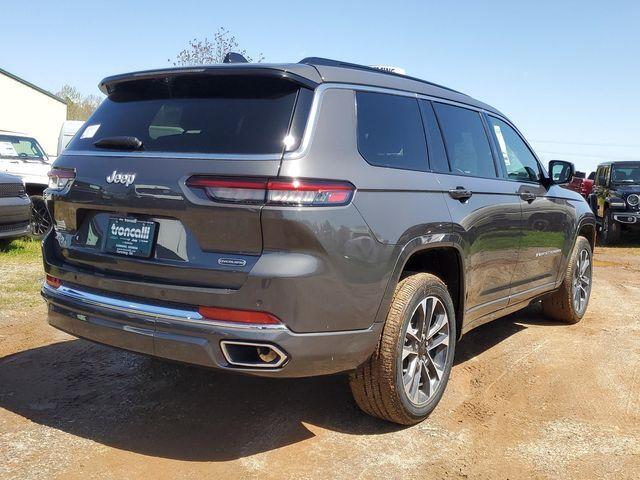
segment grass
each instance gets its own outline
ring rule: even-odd
[[[40,242],[28,239],[21,239],[0,244],[0,283],[0,315],[11,310],[20,310],[33,307],[41,303],[39,292],[43,275],[43,271],[41,257]]]

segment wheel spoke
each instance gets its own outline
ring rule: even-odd
[[[443,372],[443,368],[438,365],[430,354],[428,354],[427,357],[430,364],[432,366],[435,373],[438,381],[442,380]]]
[[[413,355],[416,356],[418,355],[418,349],[416,345],[414,344],[408,344],[410,345],[406,345],[403,347],[402,358],[403,361],[408,357]]]

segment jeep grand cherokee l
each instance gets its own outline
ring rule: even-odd
[[[456,343],[464,332],[542,299],[544,310],[556,320],[573,323],[582,319],[590,296],[594,216],[581,196],[555,184],[513,124],[496,109],[453,90],[418,79],[321,58],[308,58],[296,64],[234,64],[148,71],[109,77],[99,87],[108,96],[53,166],[48,197],[55,225],[43,244],[49,324],[79,337],[159,357],[247,374],[278,377],[298,377],[348,372],[355,400],[366,413],[401,424],[413,424],[425,418],[441,398],[451,370]]]

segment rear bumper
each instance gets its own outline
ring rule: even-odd
[[[28,197],[11,197],[7,198],[0,198],[0,239],[19,237],[28,234],[30,230],[30,201]]]
[[[100,292],[85,290],[68,285],[55,289],[45,284],[42,289],[42,294],[48,304],[48,320],[51,325],[70,334],[100,343],[176,361],[231,371],[263,376],[280,377],[303,377],[336,373],[353,369],[365,361],[373,351],[378,341],[383,324],[375,322],[369,329],[334,332],[308,333],[295,333],[283,326],[240,326],[203,320],[193,308],[172,304],[141,303],[136,299],[108,296]],[[248,367],[232,365],[226,356],[223,346],[227,341],[234,345],[252,344],[271,345],[285,357],[278,367],[260,366]]]

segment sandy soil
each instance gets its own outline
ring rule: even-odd
[[[356,409],[343,376],[298,380],[269,380],[225,375],[195,368],[173,365],[75,339],[46,325],[43,303],[9,302],[0,310],[0,479],[182,478],[459,478],[640,478],[640,250],[617,248],[597,250],[594,288],[588,313],[581,323],[571,326],[548,323],[535,307],[474,330],[459,343],[452,379],[440,405],[426,422],[410,428],[400,428],[371,419]],[[20,266],[21,272],[35,277],[41,267],[37,261]],[[6,278],[17,265],[0,259],[0,278]]]

